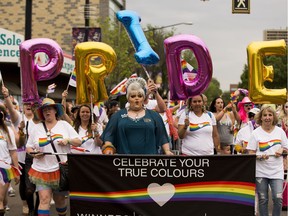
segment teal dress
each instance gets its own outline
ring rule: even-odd
[[[111,116],[111,117],[101,137],[104,142],[109,141],[115,146],[117,154],[159,154],[160,147],[164,144],[169,142],[168,136],[165,128],[164,123],[161,117],[157,112],[145,109],[145,116],[135,120],[129,117],[126,109],[122,109]]]

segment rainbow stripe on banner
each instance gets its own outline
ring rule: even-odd
[[[181,184],[175,185],[175,193],[169,201],[173,202],[182,201],[207,201],[238,204],[250,206],[254,206],[255,196],[255,183],[240,182],[232,181],[233,182],[225,181],[212,181],[210,182],[201,182],[195,183]],[[140,189],[115,192],[80,192],[70,191],[70,199],[73,200],[94,202],[111,203],[125,203],[123,204],[132,203],[153,203],[154,201],[150,196],[146,188]],[[165,191],[161,192],[165,194]]]

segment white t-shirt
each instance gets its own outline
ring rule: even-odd
[[[235,143],[233,144],[238,144],[244,147],[247,147],[248,142],[252,132],[253,132],[254,128],[252,123],[250,120],[247,125],[239,130],[236,136]]]
[[[60,120],[56,124],[51,130],[50,135],[53,140],[54,145],[58,153],[71,153],[70,145],[63,146],[58,145],[59,141],[67,138],[72,139],[76,138],[81,139],[77,133],[71,125],[67,121]],[[49,139],[42,123],[40,123],[35,125],[33,130],[30,134],[27,142],[26,147],[30,147],[37,150],[41,152],[50,152],[55,153],[50,143]],[[40,172],[51,172],[55,171],[59,168],[57,159],[55,155],[46,155],[40,159],[34,158],[33,161],[32,168]],[[67,161],[67,155],[59,155],[62,162]]]
[[[9,164],[13,163],[12,162],[12,160],[10,156],[10,150],[16,150],[17,148],[15,140],[15,136],[13,130],[9,127],[7,127],[8,129],[9,134],[11,139],[11,143],[9,144],[7,141],[8,137],[6,133],[4,131],[0,130],[0,160],[4,161]]]
[[[81,147],[89,151],[89,152],[86,153],[97,154],[102,154],[101,148],[94,143],[94,140],[92,136],[87,134],[87,130],[83,129],[80,125],[79,130],[79,136],[81,137],[82,143]],[[79,153],[79,151],[72,150],[73,153]]]
[[[98,118],[97,124],[98,124],[102,127],[98,127],[98,131],[100,134],[100,136],[103,132],[103,129],[106,124],[107,124],[109,119],[108,118],[106,111],[106,109],[102,107],[98,108],[98,106],[94,106],[94,108],[93,112]]]
[[[254,130],[248,142],[247,149],[252,150],[256,150],[256,155],[260,155],[264,154],[269,155],[269,159],[260,161],[261,160],[256,160],[256,177],[260,177],[272,179],[283,179],[284,175],[283,162],[283,157],[278,157],[273,156],[278,149],[282,147],[287,149],[288,145],[287,142],[287,138],[284,131],[280,128],[276,126],[272,132],[268,133],[261,128],[263,127],[259,127]]]
[[[204,113],[199,117],[194,114],[194,112],[189,112],[188,115],[190,124],[188,128],[187,129],[186,135],[182,140],[182,153],[186,155],[213,155],[214,153],[214,144],[212,135],[213,131],[213,126],[217,125],[216,124],[216,120],[215,117],[212,113],[208,114],[209,113]],[[180,117],[178,124],[183,125],[185,124],[186,113],[184,112],[183,112]]]
[[[157,106],[158,105],[157,100],[153,99],[149,99],[147,104],[145,105],[144,105],[146,109],[153,110],[155,111]]]

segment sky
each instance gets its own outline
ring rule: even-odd
[[[247,46],[254,41],[263,41],[263,31],[269,29],[286,29],[287,25],[287,0],[250,0],[250,14],[232,14],[232,0],[208,0],[210,1],[193,0],[126,0],[126,10],[131,10],[136,12],[141,18],[141,26],[144,30],[148,23],[157,27],[186,22],[192,22],[194,25],[181,25],[175,26],[176,34],[191,34],[195,35],[203,40],[210,53],[213,65],[213,77],[217,79],[220,83],[220,88],[224,91],[228,91],[231,84],[237,84],[242,81],[240,77],[243,72],[244,66],[247,62]]]

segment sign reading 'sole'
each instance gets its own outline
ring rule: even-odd
[[[20,34],[15,33],[2,28],[0,28],[0,62],[7,62],[18,63],[18,60],[20,56],[19,47],[19,46],[23,40],[24,42],[24,36]]]

